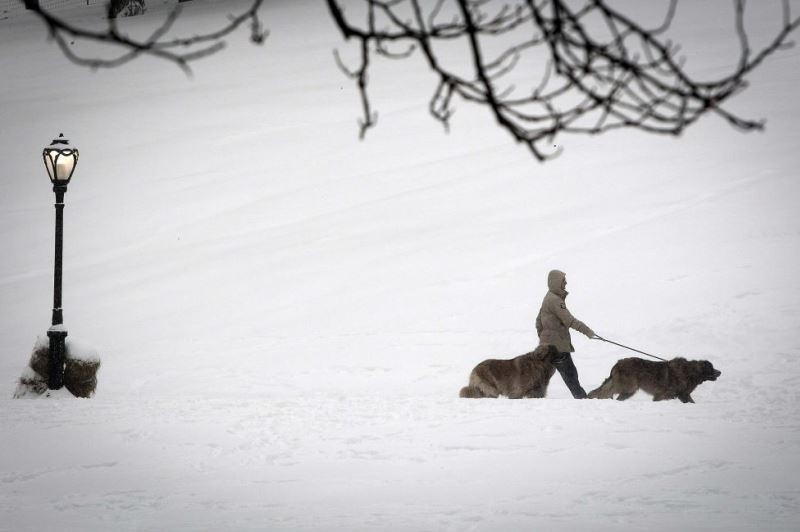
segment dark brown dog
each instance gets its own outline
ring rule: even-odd
[[[619,401],[627,399],[640,389],[652,395],[654,401],[678,398],[685,403],[694,402],[690,395],[699,384],[706,381],[715,381],[721,374],[708,360],[690,361],[683,358],[676,358],[663,362],[649,361],[634,357],[619,360],[613,367],[609,376],[602,385],[588,394],[588,398],[608,399],[616,395]]]
[[[469,378],[469,385],[462,388],[459,395],[463,398],[482,398],[486,397],[495,398],[500,395],[504,395],[512,399],[523,398],[542,398],[546,395],[548,384],[556,369],[553,363],[553,359],[558,356],[558,351],[553,345],[543,345],[538,347],[532,352],[507,360],[489,359],[478,364],[472,371]]]

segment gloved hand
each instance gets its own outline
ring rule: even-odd
[[[590,338],[591,340],[595,335],[594,331],[584,323],[578,320],[574,320],[571,326],[576,330],[580,332]]]

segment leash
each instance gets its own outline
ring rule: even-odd
[[[601,337],[595,334],[594,339],[598,339],[605,342],[627,349],[662,361],[667,362],[667,360],[663,358],[635,349]]]

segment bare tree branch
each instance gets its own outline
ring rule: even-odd
[[[355,67],[348,67],[338,50],[333,54],[340,69],[355,82],[361,100],[362,116],[358,122],[360,139],[378,123],[368,92],[370,68],[376,56],[400,60],[419,53],[438,80],[428,104],[429,113],[448,130],[458,100],[486,107],[500,127],[529,149],[539,161],[557,155],[551,149],[556,138],[563,134],[597,134],[626,127],[651,133],[678,135],[706,114],[716,114],[740,130],[763,129],[763,121],[742,118],[724,107],[730,98],[747,88],[747,76],[773,54],[794,44],[787,39],[800,24],[789,0],[781,0],[779,30],[762,48],[754,50],[745,24],[747,0],[733,0],[733,26],[738,42],[738,59],[730,73],[711,80],[695,80],[687,71],[678,45],[665,37],[676,17],[679,0],[664,0],[664,14],[655,28],[647,28],[619,10],[613,0],[325,0],[332,18],[346,40],[357,41]],[[170,36],[182,11],[176,6],[146,38],[134,38],[120,30],[110,4],[105,28],[98,30],[75,26],[40,8],[30,8],[47,25],[51,37],[70,61],[92,68],[114,68],[145,54],[170,61],[189,73],[189,63],[221,51],[229,34],[249,23],[251,40],[260,45],[267,35],[258,16],[264,0],[251,0],[247,9],[230,17],[219,29],[204,34],[181,37]],[[73,44],[78,41],[99,43],[115,50],[111,58],[79,54]],[[460,56],[442,52],[448,47],[461,46]]]
[[[50,34],[66,57],[78,65],[93,68],[113,68],[129,62],[144,54],[173,62],[186,72],[190,73],[189,63],[216,53],[223,49],[225,45],[224,39],[242,26],[249,23],[251,42],[258,44],[262,44],[269,33],[263,29],[258,12],[264,0],[253,0],[249,8],[237,15],[230,15],[226,23],[219,30],[189,37],[167,38],[168,34],[181,13],[181,7],[177,4],[168,14],[162,23],[146,38],[134,38],[120,31],[112,5],[108,5],[106,28],[98,30],[84,28],[71,24],[36,4],[28,8],[45,23]],[[112,58],[82,55],[74,51],[74,43],[79,41],[100,43],[117,51]]]
[[[361,59],[357,78],[364,109],[370,109],[366,80],[370,56],[388,42],[403,42],[420,51],[439,81],[429,104],[429,113],[448,127],[455,96],[487,108],[500,126],[516,140],[526,145],[537,159],[544,160],[554,155],[550,150],[557,135],[571,133],[594,135],[620,128],[632,128],[652,133],[678,135],[704,115],[713,112],[741,130],[763,129],[763,122],[739,117],[722,106],[747,86],[746,77],[774,52],[791,45],[786,39],[800,24],[800,17],[793,15],[789,0],[783,0],[781,28],[763,49],[753,52],[745,25],[745,0],[734,0],[734,26],[740,49],[736,68],[728,75],[709,81],[694,80],[685,69],[678,45],[662,37],[674,22],[679,0],[667,0],[663,21],[654,29],[647,29],[613,7],[608,0],[414,0],[351,0],[346,7],[365,8],[368,16],[365,21],[347,11],[342,0],[326,0],[332,17],[346,40],[359,40]],[[460,72],[447,61],[451,58],[438,52],[441,42],[463,40],[469,55],[471,72]],[[538,59],[542,77],[530,83],[531,56]],[[365,119],[361,124],[360,137],[375,123]],[[515,75],[531,84],[526,88],[513,83]],[[376,25],[375,13],[381,13],[381,26]],[[506,39],[498,52],[498,40]]]

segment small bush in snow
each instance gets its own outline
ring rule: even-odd
[[[49,345],[48,340],[41,337],[38,337],[29,362],[29,367],[37,374],[46,378],[49,374]]]
[[[77,397],[87,398],[92,396],[95,392],[97,381],[96,375],[100,365],[100,361],[96,359],[92,359],[86,360],[71,358],[67,355],[64,376],[64,385],[71,393]]]
[[[48,390],[46,379],[38,373],[30,368],[26,367],[19,379],[19,381],[13,397],[15,398],[36,397],[44,395]]]
[[[97,375],[100,365],[100,360],[94,351],[81,348],[76,348],[74,343],[67,340],[65,348],[64,386],[74,397],[90,398],[95,392],[97,383]],[[45,396],[50,396],[58,391],[48,390],[47,383],[47,378],[49,374],[49,339],[39,337],[32,352],[29,364],[20,377],[14,398]]]

